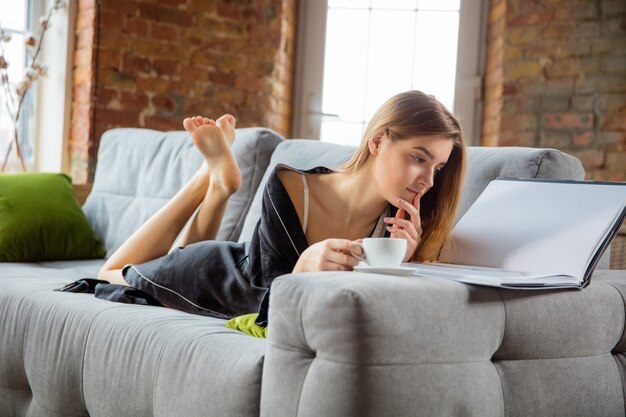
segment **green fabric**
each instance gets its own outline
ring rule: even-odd
[[[262,338],[267,338],[267,327],[263,327],[254,323],[259,313],[252,313],[232,318],[225,323],[226,327],[230,328],[234,330],[238,330],[251,336]]]
[[[99,258],[103,258],[106,252],[93,231],[74,194],[70,177],[60,173],[21,173],[0,175],[0,261],[10,262],[42,261]]]

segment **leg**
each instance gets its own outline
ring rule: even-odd
[[[226,203],[230,195],[238,189],[241,183],[241,174],[229,148],[230,142],[224,132],[212,120],[199,118],[185,119],[185,128],[191,133],[193,141],[205,158],[205,163],[186,185],[163,207],[144,224],[108,259],[99,272],[98,278],[117,284],[126,284],[120,271],[125,264],[145,262],[165,255],[182,229],[202,201],[202,206],[182,240],[183,245],[210,238],[214,238],[220,225]],[[234,140],[234,117],[232,121],[232,137]]]
[[[213,177],[208,190],[197,214],[191,221],[190,225],[181,237],[178,246],[184,246],[198,241],[215,239],[221,223],[228,199],[241,185],[241,176],[237,167],[236,171],[224,165],[223,170],[227,171]],[[232,115],[225,114],[216,121],[216,125],[221,129],[229,145],[234,142],[236,120]],[[204,136],[211,133],[198,132],[191,135],[197,147],[201,149],[210,137],[208,139]],[[224,148],[218,153],[231,154],[230,158],[222,158],[221,163],[227,165],[236,165],[229,148]],[[227,179],[226,187],[220,187],[219,182],[223,183],[223,178]],[[212,150],[205,151],[200,150],[204,155],[216,152]],[[208,143],[214,144],[215,140],[211,139]]]

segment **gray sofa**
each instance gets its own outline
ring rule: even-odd
[[[223,320],[193,315],[161,307],[132,305],[102,301],[88,294],[62,293],[51,290],[81,277],[94,277],[105,260],[81,260],[38,263],[0,263],[0,416],[128,416],[283,417],[482,416],[625,416],[626,348],[625,321],[626,271],[597,270],[589,287],[583,290],[515,291],[472,286],[434,278],[408,278],[350,272],[301,273],[277,277],[271,294],[269,339],[258,339],[225,327]],[[110,253],[178,189],[202,162],[184,132],[165,133],[138,129],[114,129],[103,135],[94,187],[82,209]],[[219,239],[248,240],[259,216],[261,191],[270,169],[280,161],[303,169],[320,164],[333,166],[346,158],[354,149],[307,140],[284,140],[268,129],[238,129],[233,151],[243,171],[244,184],[229,203]],[[555,150],[519,148],[469,148],[469,167],[460,214],[464,213],[486,185],[495,176],[582,178],[584,173],[579,160]]]

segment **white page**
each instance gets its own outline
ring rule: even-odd
[[[558,275],[570,275],[582,280],[591,253],[606,231],[607,227],[626,203],[626,183],[611,184],[587,182],[554,182],[493,180],[453,229],[452,242],[442,250],[441,262],[501,268],[512,271],[522,271]]]
[[[402,266],[413,269],[413,275],[421,276],[447,278],[458,281],[482,285],[497,286],[526,283],[535,285],[548,284],[554,285],[558,284],[570,286],[578,286],[579,282],[577,278],[571,276],[557,275],[538,273],[540,274],[516,271],[510,271],[498,268],[478,267],[466,265],[458,265],[435,263],[422,264],[412,263],[403,263]]]

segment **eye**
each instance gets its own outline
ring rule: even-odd
[[[413,159],[417,162],[421,164],[426,162],[426,160],[425,159],[420,157],[421,156],[413,156]]]

